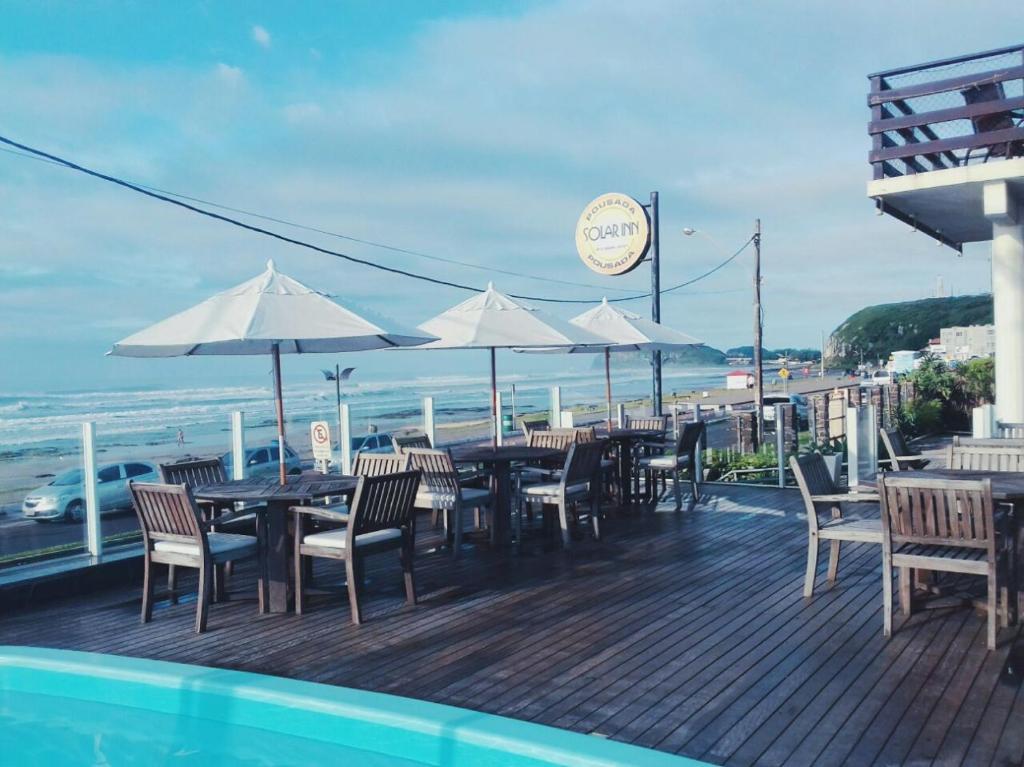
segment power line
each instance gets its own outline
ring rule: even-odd
[[[8,153],[53,164],[91,176],[201,215],[288,243],[380,270],[439,285],[475,292],[483,292],[479,288],[377,263],[341,252],[328,249],[192,205],[181,200],[188,200],[234,212],[390,250],[465,266],[487,269],[479,266],[339,234],[194,198],[132,182],[88,168],[53,154],[42,151],[0,135],[0,142],[21,151],[0,149]],[[695,283],[718,271],[740,255],[753,240],[753,236],[730,257],[715,267],[694,278],[660,291],[661,295],[666,294]],[[595,299],[569,299],[511,293],[511,297],[532,301],[552,303],[583,304],[595,303]],[[534,279],[543,279],[579,287],[577,283],[494,269],[487,270]],[[614,302],[632,301],[650,297],[652,292],[608,300]],[[608,289],[600,286],[586,286],[602,290]]]

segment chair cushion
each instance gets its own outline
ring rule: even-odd
[[[434,491],[421,489],[417,492],[415,503],[416,507],[431,507],[435,504],[442,506],[450,506],[454,504],[454,493]],[[490,493],[487,489],[477,488],[461,488],[461,499],[463,504],[472,507],[487,503],[490,498]]]
[[[347,527],[308,535],[303,537],[303,544],[328,548],[337,548],[342,549],[347,547]],[[383,529],[356,536],[355,542],[357,547],[400,538],[402,533],[400,529]]]
[[[255,551],[257,544],[256,536],[228,533],[212,532],[207,535],[209,548],[212,555],[216,557],[231,554],[242,557],[246,554],[245,550],[250,548]],[[197,557],[201,554],[200,547],[196,544],[174,541],[159,540],[154,542],[154,550],[159,552],[180,554]]]
[[[638,462],[641,467],[661,469],[673,469],[689,465],[689,456],[662,455],[642,458]]]
[[[525,495],[532,496],[553,497],[558,495],[561,486],[560,483],[543,483],[524,487],[523,492]],[[566,491],[567,495],[572,495],[578,493],[585,492],[588,488],[588,483],[579,483],[567,486]]]

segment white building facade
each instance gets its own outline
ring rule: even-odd
[[[943,357],[948,361],[963,361],[978,357],[988,357],[995,354],[995,329],[994,325],[982,325],[944,328],[940,330],[940,342],[943,349]]]

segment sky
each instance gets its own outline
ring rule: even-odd
[[[0,28],[0,135],[146,185],[352,237],[475,264],[537,275],[535,280],[455,266],[278,224],[274,230],[366,259],[482,287],[491,279],[503,291],[596,300],[650,287],[647,267],[616,279],[588,272],[574,251],[575,221],[589,199],[613,190],[646,201],[651,190],[660,194],[662,284],[680,283],[719,264],[750,237],[756,217],[762,219],[765,345],[810,346],[865,304],[931,297],[939,277],[956,293],[985,292],[990,283],[987,245],[968,246],[962,258],[874,209],[868,198],[867,73],[1020,42],[1024,5],[1013,2],[916,2],[695,2],[691,0],[478,2],[408,1],[307,3],[4,0]],[[269,257],[284,271],[343,302],[413,326],[469,296],[464,292],[404,279],[238,230],[58,167],[0,151],[0,392],[136,385],[234,383],[267,367],[266,360],[125,360],[103,356],[113,342],[260,272]],[[663,299],[662,321],[720,348],[752,343],[750,251],[712,276]],[[413,352],[287,361],[285,369],[304,377],[338,361],[374,376],[486,371],[485,354]],[[590,363],[508,355],[502,365],[520,370]],[[587,307],[551,307],[566,319]],[[639,300],[626,305],[645,314],[649,305]]]

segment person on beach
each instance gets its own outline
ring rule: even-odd
[[[185,442],[184,434],[183,429],[179,427],[177,431],[177,446],[180,447],[184,446]]]

